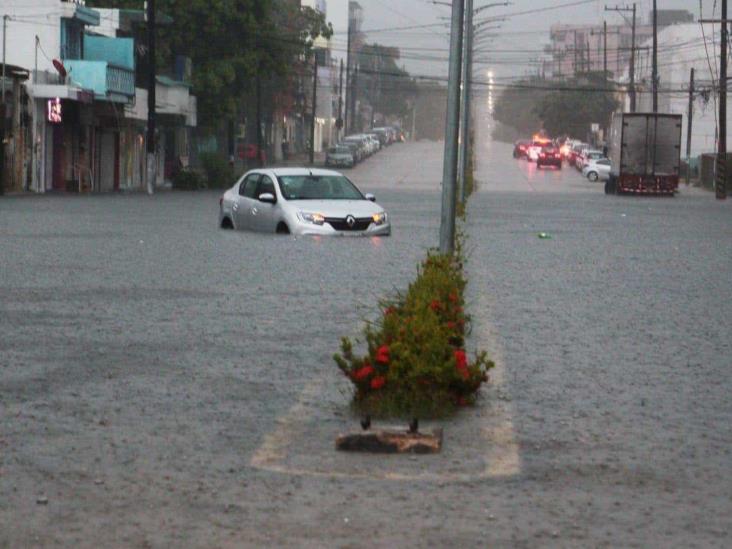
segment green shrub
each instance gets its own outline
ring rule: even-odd
[[[232,167],[222,154],[214,153],[202,153],[199,157],[200,162],[206,177],[207,183],[207,187],[213,189],[221,189],[230,187],[234,182],[234,172]]]
[[[179,190],[185,190],[189,191],[202,189],[206,187],[206,182],[201,174],[191,169],[184,169],[175,173],[172,179],[173,188]]]
[[[350,338],[342,338],[341,353],[333,355],[337,365],[354,385],[354,402],[360,410],[379,416],[402,416],[437,417],[454,410],[456,406],[472,404],[479,388],[487,379],[487,372],[493,365],[484,352],[477,353],[471,360],[464,351],[465,334],[469,319],[464,310],[464,291],[466,284],[463,274],[463,267],[459,249],[454,257],[431,252],[421,265],[417,277],[404,295],[381,303],[383,314],[376,322],[367,324],[364,331],[367,354],[363,356],[355,355]]]

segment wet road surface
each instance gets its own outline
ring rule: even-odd
[[[356,425],[348,407],[348,388],[330,359],[342,335],[356,335],[379,297],[407,285],[426,250],[438,241],[442,145],[424,142],[394,146],[347,173],[366,192],[373,192],[392,217],[394,236],[382,239],[303,239],[221,231],[216,226],[218,193],[168,193],[155,195],[7,198],[0,206],[0,546],[157,547],[309,546],[724,547],[732,535],[732,420],[729,280],[732,267],[732,210],[706,193],[685,189],[675,200],[603,196],[601,184],[586,182],[575,170],[541,170],[510,157],[511,146],[489,141],[487,123],[478,133],[477,174],[480,184],[468,214],[469,312],[475,317],[470,346],[486,348],[499,364],[478,406],[446,423],[446,451],[429,457],[343,455],[333,452],[334,435]]]

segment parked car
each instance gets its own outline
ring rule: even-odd
[[[588,179],[593,182],[598,180],[605,181],[609,179],[611,167],[611,162],[608,158],[602,157],[603,158],[589,160],[582,170],[582,174]]]
[[[392,230],[387,213],[376,203],[373,195],[363,193],[347,178],[336,171],[306,168],[253,169],[240,178],[232,188],[226,191],[220,200],[219,226],[223,228],[298,235],[320,235],[357,234],[371,236],[388,236]]]
[[[577,160],[581,153],[581,152],[587,145],[581,142],[576,142],[569,151],[567,159],[569,164],[576,167]]]
[[[561,170],[562,168],[562,158],[559,149],[552,145],[553,146],[546,146],[542,148],[536,160],[537,168],[544,166],[551,165],[556,167]]]
[[[335,167],[342,166],[352,168],[355,164],[355,159],[352,150],[347,146],[343,145],[337,146],[329,148],[326,154],[325,165],[328,167]]]
[[[345,140],[337,144],[337,146],[344,146],[350,149],[352,153],[355,163],[360,162],[363,158],[363,152],[360,143],[353,141],[347,141]]]
[[[595,160],[600,159],[605,157],[603,151],[588,148],[583,150],[576,162],[576,168],[581,172],[590,160]]]
[[[531,144],[531,141],[525,140],[520,140],[515,142],[513,152],[513,158],[523,158],[527,157],[528,153],[528,148]]]

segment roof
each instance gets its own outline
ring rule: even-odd
[[[303,167],[274,167],[272,168],[265,168],[254,170],[252,171],[265,172],[270,172],[277,176],[302,176],[313,175],[318,176],[339,175],[343,175],[338,172],[331,170]]]

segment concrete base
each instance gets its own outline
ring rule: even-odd
[[[437,453],[441,451],[443,432],[441,428],[436,428],[430,434],[420,433],[412,433],[405,431],[375,430],[341,435],[336,439],[336,449],[340,451],[353,451],[377,453],[413,453],[420,454]]]

